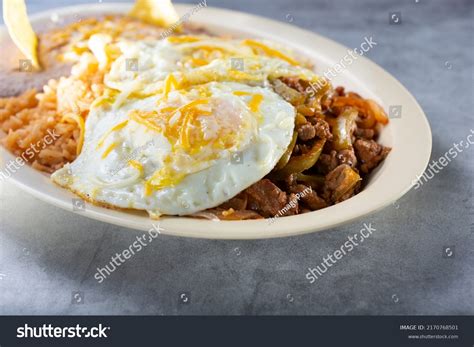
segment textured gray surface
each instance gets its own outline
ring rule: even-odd
[[[108,263],[112,255],[128,247],[135,239],[137,232],[101,223],[51,206],[35,199],[8,183],[2,185],[0,247],[0,314],[474,314],[474,240],[472,184],[473,180],[473,147],[461,154],[448,166],[420,189],[410,192],[393,206],[354,223],[335,229],[299,237],[256,241],[216,241],[160,237],[123,265],[100,285],[94,278],[95,269]],[[319,33],[351,47],[357,46],[365,35],[375,35],[379,44],[368,56],[394,75],[413,93],[428,115],[433,131],[433,160],[442,155],[455,143],[465,138],[473,124],[473,2],[468,0],[360,1],[303,0],[295,1],[208,0],[208,5],[235,9],[285,21]],[[371,223],[377,230],[370,238],[341,260],[311,286],[304,277],[308,267],[318,265],[326,255],[342,245],[348,236],[359,230],[364,222]],[[81,1],[36,1],[28,1],[30,12]],[[391,11],[401,11],[402,25],[388,25],[388,18]],[[85,296],[82,304],[71,304],[72,294],[77,290]],[[443,257],[443,247],[455,245],[454,258]],[[190,295],[190,302],[184,305],[179,298],[182,291]]]

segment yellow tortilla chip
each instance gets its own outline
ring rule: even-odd
[[[179,17],[175,9],[170,0],[136,0],[135,4],[131,11],[129,15],[151,24],[162,26],[167,28],[179,21]]]
[[[3,0],[3,18],[11,38],[15,44],[25,56],[29,60],[31,61],[31,65],[36,69],[40,69],[37,53],[38,39],[28,19],[26,7],[24,0]]]

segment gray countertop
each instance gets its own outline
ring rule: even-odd
[[[1,183],[0,266],[0,314],[355,314],[474,314],[474,289],[473,146],[461,154],[431,180],[415,191],[410,192],[394,205],[356,222],[334,229],[298,237],[253,241],[216,241],[160,236],[99,284],[94,277],[97,268],[105,266],[113,255],[127,248],[136,240],[137,232],[96,221],[56,208],[34,198],[8,183]],[[469,0],[342,1],[322,0],[239,0],[207,0],[208,6],[231,8],[283,21],[314,31],[350,47],[358,46],[362,37],[372,35],[377,38],[378,46],[369,52],[369,57],[396,77],[412,92],[426,112],[433,131],[433,159],[439,158],[457,142],[466,138],[473,126],[473,57],[474,53],[473,20],[474,4]],[[315,267],[329,253],[340,247],[364,223],[371,223],[376,230],[371,237],[332,267],[313,285],[305,277],[308,267]],[[72,3],[84,3],[88,1],[35,1],[27,1],[30,13]],[[389,25],[390,12],[401,12],[401,25]]]

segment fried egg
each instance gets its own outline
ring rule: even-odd
[[[123,54],[112,64],[110,71],[105,79],[105,84],[110,88],[130,93],[139,89],[141,94],[149,95],[164,88],[168,76],[173,73],[186,73],[218,61],[225,62],[226,71],[240,71],[245,69],[244,58],[271,58],[274,63],[278,62],[291,69],[300,69],[298,61],[282,48],[266,42],[254,40],[234,40],[203,36],[176,36],[157,41],[142,41],[136,42],[120,41],[117,45]],[[92,47],[96,47],[96,55],[100,57],[106,55],[99,52],[101,47],[98,43],[106,41],[102,38],[92,43]],[[267,71],[273,68],[267,66]]]
[[[108,206],[146,210],[154,217],[162,215],[187,215],[221,204],[262,178],[272,170],[290,143],[294,127],[295,109],[269,88],[234,82],[210,82],[144,97],[128,97],[116,108],[113,99],[95,103],[87,119],[84,145],[81,153],[74,162],[55,172],[52,176],[53,181],[90,201]]]

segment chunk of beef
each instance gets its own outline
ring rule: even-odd
[[[333,136],[330,130],[329,124],[324,120],[320,118],[316,117],[308,117],[309,122],[298,126],[296,130],[297,130],[298,134],[298,138],[302,141],[307,141],[312,139],[316,137],[323,139],[331,140]]]
[[[296,194],[292,193],[288,196],[288,198],[287,203],[281,212],[283,216],[295,215],[299,213],[299,204],[298,202],[299,200]]]
[[[317,136],[322,139],[332,140],[333,136],[331,132],[329,124],[324,120],[319,118],[315,117],[315,121],[314,125],[316,132],[316,136]]]
[[[298,126],[297,127],[298,138],[302,141],[307,141],[313,139],[316,135],[316,127],[309,123],[306,123]]]
[[[325,185],[323,191],[323,195],[326,201],[331,203],[335,203],[340,202],[347,199],[355,194],[358,184],[360,180],[358,173],[349,166],[345,164],[342,164],[337,167],[328,174],[326,176]]]
[[[364,173],[368,173],[374,169],[381,161],[385,159],[389,152],[390,152],[391,148],[382,146],[373,140],[357,139],[354,145],[355,151],[360,163],[360,170]]]
[[[357,163],[357,158],[352,148],[348,149],[338,151],[333,150],[328,154],[321,154],[321,155],[316,165],[317,165],[319,171],[324,174],[327,174],[333,170],[338,166],[342,164],[346,164],[354,168],[356,167]]]
[[[302,184],[298,184],[290,188],[290,191],[295,194],[299,194],[299,199],[308,207],[312,210],[317,210],[328,206],[325,200],[318,196],[316,192],[308,186]]]
[[[284,192],[268,179],[262,179],[245,190],[248,196],[248,208],[257,212],[265,217],[271,217],[275,216],[286,206],[288,199],[286,193]]]
[[[346,164],[354,168],[357,164],[357,158],[352,148],[348,149],[346,149],[338,151],[336,157],[340,166],[342,164]]]
[[[316,166],[321,173],[326,174],[335,169],[339,164],[339,162],[336,156],[337,155],[337,151],[333,150],[328,154],[324,154],[326,153],[321,154],[316,165]]]

